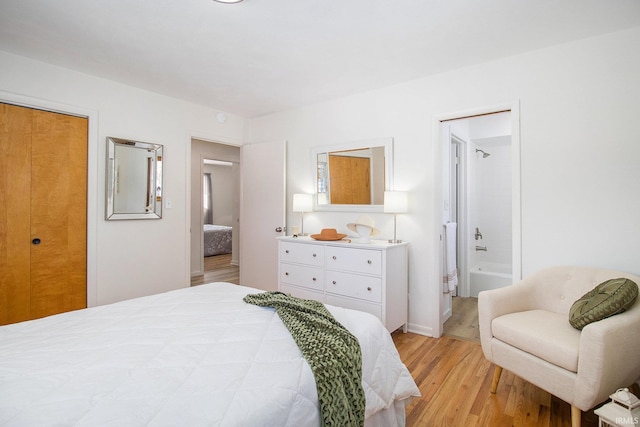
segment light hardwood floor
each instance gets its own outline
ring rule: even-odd
[[[469,297],[453,297],[452,306],[452,316],[445,322],[443,330],[443,335],[469,340],[480,343],[478,319],[478,302],[477,298]]]
[[[412,374],[423,396],[414,399],[407,409],[407,427],[440,426],[482,427],[505,426],[530,426],[571,427],[570,405],[505,370],[502,375],[496,394],[489,393],[494,367],[484,357],[479,343],[446,336],[438,339],[407,333],[395,332],[392,336],[403,361]],[[582,427],[595,427],[598,423],[598,417],[591,411],[583,414]],[[638,387],[634,386],[634,391],[638,393]]]
[[[199,276],[193,276],[191,279],[191,286],[199,285],[212,282],[228,282],[236,284],[239,284],[239,266],[231,264],[232,254],[223,254],[204,258],[204,274]]]

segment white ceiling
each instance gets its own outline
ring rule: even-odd
[[[207,0],[0,0],[0,49],[204,105],[246,117],[258,116],[369,90],[469,65],[640,25],[640,0],[247,0],[238,4],[223,4]]]

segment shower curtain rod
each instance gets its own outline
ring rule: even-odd
[[[505,109],[507,110],[503,110],[486,113],[476,114],[471,115],[452,118],[448,119],[440,120],[440,122],[445,123],[443,122],[453,121],[470,118],[486,116],[496,114],[507,112],[511,112],[511,109]]]

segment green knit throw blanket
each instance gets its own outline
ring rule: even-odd
[[[362,383],[362,359],[360,346],[356,338],[334,318],[321,302],[292,297],[281,292],[267,292],[247,295],[243,300],[253,305],[274,307],[279,316],[290,332],[294,340],[310,366],[315,378],[323,425],[341,427],[360,427],[364,425],[365,399]]]

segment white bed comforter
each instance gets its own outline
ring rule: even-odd
[[[242,296],[258,290],[225,283],[215,283],[0,327],[0,426],[80,425],[85,426],[202,426],[320,426],[320,416],[313,374],[290,335],[274,310],[243,303]],[[328,306],[333,315],[359,339],[363,356],[363,383],[366,396],[366,425],[403,425],[404,409],[411,396],[419,395],[416,385],[399,358],[389,334],[375,317],[365,313]]]

